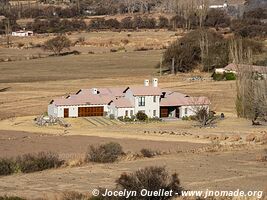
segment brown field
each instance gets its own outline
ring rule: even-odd
[[[215,82],[209,79],[211,74],[197,73],[158,76],[158,71],[155,67],[159,61],[163,50],[139,51],[133,51],[109,53],[111,46],[103,47],[95,45],[94,47],[87,46],[79,47],[83,53],[93,48],[97,49],[95,54],[83,54],[74,56],[56,57],[0,63],[0,89],[8,87],[8,91],[0,92],[0,157],[14,157],[22,154],[43,151],[55,151],[63,158],[70,161],[83,157],[88,145],[104,143],[111,141],[120,143],[126,152],[137,153],[143,148],[149,148],[167,153],[150,159],[125,159],[113,164],[87,164],[76,167],[67,167],[28,174],[17,174],[0,178],[0,195],[7,194],[19,195],[32,198],[52,196],[67,190],[73,190],[86,193],[97,186],[112,187],[116,178],[123,172],[130,172],[142,167],[154,165],[166,166],[171,172],[178,172],[183,186],[189,189],[204,189],[233,190],[238,188],[242,190],[265,190],[266,186],[267,173],[266,162],[258,162],[257,155],[263,154],[263,150],[267,147],[263,142],[247,142],[245,138],[249,134],[253,133],[259,138],[266,134],[267,126],[252,127],[250,121],[237,118],[235,112],[235,81],[229,81]],[[226,119],[218,122],[214,128],[201,128],[194,126],[197,122],[187,121],[172,121],[143,124],[130,124],[118,123],[104,125],[98,124],[94,125],[82,118],[65,120],[73,126],[66,128],[57,126],[37,127],[33,121],[34,117],[45,112],[48,104],[53,98],[75,92],[82,88],[123,86],[143,84],[144,78],[159,77],[159,87],[181,92],[191,95],[202,95],[211,98],[212,108],[219,114],[224,111]],[[209,135],[226,136],[240,135],[243,139],[237,142],[221,141],[225,150],[215,149],[217,142],[213,142],[205,136]],[[31,49],[16,50],[3,48],[0,51],[7,56],[25,55],[28,51],[36,52]],[[140,44],[149,33],[133,33],[132,43]],[[168,41],[174,32],[163,32],[162,39]],[[204,81],[190,81],[189,78],[195,76],[202,76]],[[150,36],[161,41],[160,33],[154,32]],[[214,146],[214,151],[208,152],[204,149]],[[102,38],[93,40],[98,44]],[[91,35],[85,35],[90,42]],[[108,33],[99,33],[105,35],[108,39]],[[117,38],[117,33],[110,38]],[[163,131],[167,134],[158,134]],[[94,33],[96,38],[98,33]]]

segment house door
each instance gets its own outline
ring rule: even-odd
[[[103,116],[104,114],[104,107],[79,107],[78,110],[78,117],[82,117],[97,116]]]
[[[163,118],[168,117],[169,116],[169,112],[168,107],[161,107],[160,110],[160,117]]]
[[[69,116],[69,109],[68,108],[64,108],[64,118],[68,118]]]
[[[176,118],[180,118],[180,107],[176,107]]]

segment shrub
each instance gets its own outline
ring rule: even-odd
[[[113,28],[117,29],[120,28],[120,22],[116,19],[109,19],[105,21],[105,25],[109,28]]]
[[[144,121],[148,119],[148,116],[144,113],[139,111],[136,115],[137,120],[142,121]]]
[[[158,27],[161,28],[165,28],[169,27],[169,22],[168,18],[164,17],[165,16],[160,16],[159,18],[159,22]]]
[[[90,146],[85,158],[86,162],[92,161],[93,162],[106,163],[110,163],[115,162],[118,158],[120,156],[124,154],[123,150],[120,144],[111,142],[110,143],[99,145],[101,146]]]
[[[26,154],[22,156],[19,156],[16,160],[16,162],[20,170],[24,173],[28,173],[37,171],[41,171],[47,169],[60,167],[63,163],[63,161],[59,159],[59,157],[57,154],[49,152],[48,153],[42,152],[41,152],[37,154]]]
[[[0,175],[9,175],[13,173],[14,173],[15,165],[14,161],[10,159],[4,158],[0,158]]]
[[[85,195],[81,193],[72,191],[66,191],[68,192],[64,192],[62,195],[61,200],[88,200],[88,197]]]
[[[27,200],[25,199],[20,197],[14,196],[0,196],[0,200]]]
[[[142,150],[140,151],[143,156],[149,158],[151,158],[155,156],[155,152],[149,149],[143,148],[144,149],[140,149]]]
[[[131,122],[134,121],[130,118],[126,116],[125,116],[123,120],[126,122]]]
[[[142,47],[136,47],[138,48],[134,49],[134,51],[145,51],[152,50],[152,48]]]
[[[233,73],[228,73],[218,74],[214,73],[213,76],[213,80],[217,81],[228,80],[236,80],[236,75]]]
[[[172,17],[170,21],[174,29],[175,28],[183,28],[185,24],[186,19],[185,21],[184,17],[180,16],[181,15],[177,15],[173,17],[173,19]]]
[[[77,41],[79,43],[84,43],[85,41],[85,37],[79,37]]]
[[[113,48],[109,50],[111,51],[109,52],[113,52],[114,53],[118,51],[118,50]]]
[[[25,44],[20,42],[18,44],[18,48],[20,48],[24,47]]]
[[[188,116],[184,116],[183,115],[182,120],[188,121],[189,119],[189,117]]]
[[[214,73],[212,77],[213,79],[213,80],[217,81],[221,81],[224,80],[224,74],[220,74]]]
[[[236,80],[236,75],[233,73],[225,73],[225,79],[228,80]]]
[[[123,116],[120,116],[116,118],[120,121],[123,121],[124,120]]]
[[[228,27],[230,24],[230,18],[224,10],[216,9],[210,9],[207,14],[207,16],[204,22],[205,26],[216,27]]]
[[[89,29],[103,29],[107,28],[106,25],[105,21],[106,22],[104,18],[94,18],[96,19],[92,19],[89,25]]]
[[[114,114],[110,114],[109,117],[111,120],[114,120],[115,118]]]
[[[167,191],[173,190],[173,195],[177,194],[181,195],[182,188],[180,185],[180,181],[177,174],[175,173],[171,175],[169,175],[169,174],[164,167],[146,167],[148,168],[141,169],[135,172],[130,174],[124,173],[116,181],[118,189],[130,191],[137,191],[138,196],[134,198],[140,200],[146,200],[148,196],[141,196],[140,194],[141,190],[145,189],[149,191],[157,191],[160,189]],[[163,198],[160,196],[154,196],[150,198],[154,200],[163,199]],[[174,198],[170,196],[171,197],[165,197],[164,199],[169,199]]]
[[[131,17],[125,17],[127,18],[123,18],[121,21],[121,27],[125,29],[132,29],[133,27],[133,22]]]

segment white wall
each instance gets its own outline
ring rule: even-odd
[[[160,96],[156,96],[156,102],[153,101],[154,97],[155,96],[144,96],[145,98],[145,106],[139,106],[139,97],[141,96],[135,96],[135,103],[134,101],[135,109],[135,114],[136,114],[140,111],[145,111],[145,114],[149,117],[160,117],[160,113],[159,109],[160,109],[159,103],[160,99]],[[156,116],[153,116],[153,110],[156,110]]]
[[[109,111],[108,115],[113,114],[115,118],[122,117],[120,116],[125,117],[125,111],[128,110],[128,116],[126,117],[131,117],[131,110],[133,111],[133,115],[135,115],[134,109],[135,110],[133,107],[129,108],[119,108],[115,107],[114,103],[111,103],[110,108],[109,106],[110,110],[110,113]]]
[[[54,114],[53,116],[59,117],[63,118],[64,116],[64,108],[68,108],[69,110],[69,117],[78,117],[78,107],[96,107],[103,106],[104,108],[104,112],[109,112],[109,106],[107,105],[77,105],[73,106],[54,106]],[[52,108],[49,107],[50,105],[54,105],[52,104],[51,104],[48,106],[48,115],[50,111],[51,114],[52,112]]]
[[[140,111],[144,111],[147,116],[150,117],[160,117],[160,106],[159,104],[160,100],[160,96],[156,96],[156,102],[153,101],[154,96],[144,96],[145,98],[145,106],[139,106],[139,97],[141,96],[133,96],[133,94],[130,89],[126,91],[125,98],[128,98],[134,106],[134,113],[136,114]],[[156,116],[153,115],[153,110],[156,110]]]
[[[56,117],[57,115],[57,109],[54,104],[49,104],[48,107],[48,115]]]
[[[202,106],[182,106],[180,107],[180,111],[179,115],[180,113],[180,118],[186,117],[187,116],[187,117],[195,115],[198,110],[204,107],[208,108],[208,112],[209,111],[209,107],[208,105],[204,106],[200,105]],[[187,114],[185,112],[187,108]]]
[[[133,111],[133,115],[135,115],[134,110],[134,108],[117,108],[117,117],[123,116],[124,117],[125,117],[125,113],[127,109],[128,110],[128,114],[127,117],[131,117],[131,109]]]

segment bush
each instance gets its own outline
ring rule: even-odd
[[[220,74],[214,73],[212,77],[213,79],[213,80],[217,81],[221,81],[224,80],[224,74]]]
[[[184,116],[183,115],[182,120],[188,121],[189,119],[189,117],[188,116]]]
[[[105,24],[107,28],[113,28],[117,29],[120,28],[120,22],[116,19],[109,19],[105,21]]]
[[[145,113],[139,111],[136,115],[136,119],[140,121],[145,121],[149,118],[148,117]]]
[[[155,152],[149,149],[143,148],[144,149],[140,149],[142,150],[140,151],[143,156],[149,158],[151,158],[155,156]]]
[[[106,163],[110,163],[115,162],[118,158],[120,156],[124,154],[124,153],[120,144],[111,142],[109,143],[98,146],[90,146],[85,158],[86,162],[90,162],[89,161],[93,162]]]
[[[15,166],[15,162],[13,160],[5,158],[0,158],[0,176],[3,175],[9,175],[13,173],[14,173]]]
[[[19,156],[16,160],[16,162],[20,170],[24,173],[28,173],[32,172],[41,171],[47,169],[60,167],[63,163],[63,161],[59,159],[59,157],[57,154],[49,152],[48,153],[42,152],[41,152],[37,154],[26,154],[22,156]]]
[[[136,47],[138,48],[134,49],[134,51],[147,51],[152,50],[152,48],[142,47]]]
[[[233,73],[225,73],[225,79],[228,80],[236,80],[236,75]]]
[[[114,114],[110,114],[109,117],[112,121],[113,120],[115,119],[115,115]]]
[[[236,75],[233,73],[228,73],[218,74],[214,73],[213,76],[213,80],[217,81],[228,80],[236,80]]]
[[[174,16],[172,19],[171,17],[170,24],[172,24],[173,28],[183,28],[185,26],[185,22],[186,22],[185,18],[179,15]]]
[[[125,116],[123,120],[125,122],[132,122],[133,121],[132,118]]]
[[[168,18],[164,17],[165,16],[160,16],[159,18],[159,22],[158,27],[161,28],[165,28],[169,27],[169,22]]]
[[[116,118],[120,121],[124,121],[124,117],[122,116],[120,116]]]
[[[132,29],[133,27],[133,22],[131,17],[125,17],[127,18],[123,18],[121,21],[121,27],[125,29]]]
[[[216,9],[210,9],[207,14],[207,16],[204,22],[205,26],[213,27],[217,28],[218,27],[222,27],[224,28],[230,26],[230,18],[224,10]]]
[[[61,200],[88,200],[88,197],[85,195],[81,193],[72,191],[66,191],[68,192],[64,192],[62,195]]]
[[[0,196],[0,200],[27,200],[25,199],[20,197],[14,196]]]
[[[170,176],[164,167],[146,167],[148,168],[141,169],[131,174],[123,173],[118,180],[116,180],[118,190],[137,191],[137,195],[139,195],[134,199],[143,200],[147,200],[147,196],[141,196],[140,194],[141,190],[145,189],[149,191],[157,191],[161,189],[167,191],[173,190],[173,195],[177,194],[181,195],[182,188],[180,185],[180,181],[177,174],[175,173],[171,175]],[[163,199],[163,198],[160,196],[154,196],[150,198],[154,200]],[[170,196],[171,197],[165,197],[164,199],[169,199],[174,198]]]
[[[242,19],[233,20],[231,21],[231,25],[230,27],[233,32],[237,35],[244,37],[252,37],[250,38],[257,37],[262,37],[264,38],[266,36],[267,28],[265,24],[258,19],[253,19],[249,18],[249,19],[246,18],[241,20]]]

